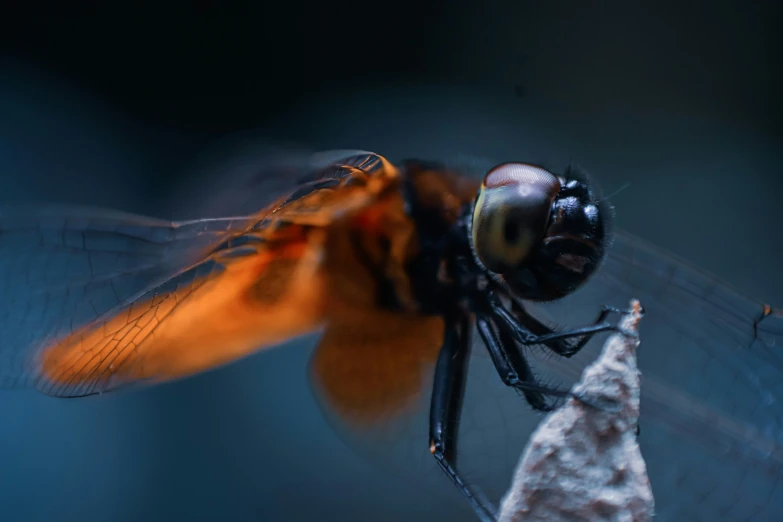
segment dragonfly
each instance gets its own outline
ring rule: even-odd
[[[383,454],[392,465],[408,461],[434,489],[453,492],[483,520],[495,519],[494,501],[509,483],[509,453],[518,452],[539,420],[573,393],[561,383],[577,380],[582,367],[599,353],[601,336],[619,330],[614,317],[634,297],[646,307],[638,362],[643,375],[639,440],[656,497],[659,520],[767,520],[783,512],[783,314],[770,306],[747,299],[720,281],[668,253],[614,227],[611,206],[584,169],[572,164],[559,175],[538,164],[501,162],[479,176],[442,163],[414,160],[394,162],[367,151],[330,151],[283,162],[269,162],[232,196],[239,214],[174,222],[103,209],[50,206],[0,206],[0,387],[31,388],[54,397],[82,397],[181,379],[213,369],[303,335],[320,334],[308,368],[313,390],[326,418],[345,441],[362,453]]]

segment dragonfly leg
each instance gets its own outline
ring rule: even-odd
[[[545,396],[552,396],[561,398],[571,396],[569,391],[552,388],[537,383],[533,373],[523,354],[518,349],[509,328],[504,325],[499,326],[497,334],[491,321],[483,316],[477,316],[476,322],[478,332],[488,350],[496,370],[503,383],[520,391],[533,409],[544,412],[553,410],[555,405],[546,400]]]
[[[476,513],[483,522],[494,522],[496,518],[494,507],[475,489],[467,485],[458,471],[456,463],[456,455],[457,437],[459,429],[460,415],[462,409],[471,343],[471,326],[467,318],[447,320],[444,341],[436,365],[431,401],[430,416],[430,450],[440,467],[467,497]]]
[[[617,410],[613,405],[607,405],[594,400],[590,397],[571,391],[546,386],[537,382],[533,373],[524,356],[519,349],[508,325],[499,325],[499,336],[495,334],[491,321],[484,317],[479,316],[476,320],[479,333],[490,354],[497,372],[504,384],[522,392],[529,405],[537,411],[548,412],[554,410],[555,404],[545,401],[544,396],[563,398],[570,397],[598,410],[609,412]]]
[[[555,353],[564,357],[571,357],[580,351],[595,334],[610,331],[620,332],[630,336],[639,336],[634,332],[625,332],[617,324],[605,322],[610,313],[628,313],[626,311],[607,306],[603,307],[595,321],[589,325],[558,332],[546,326],[526,311],[520,303],[515,300],[512,304],[512,312],[507,310],[497,295],[492,292],[485,292],[486,304],[491,312],[494,319],[500,324],[506,325],[511,329],[514,339],[521,344],[526,345],[542,344]]]
[[[566,357],[571,357],[580,351],[592,338],[597,332],[583,334],[577,337],[563,338],[551,338],[556,332],[542,323],[526,310],[522,304],[516,300],[512,302],[511,312],[517,320],[535,335],[542,337],[549,336],[549,340],[543,343],[549,350],[559,355]],[[625,313],[625,311],[619,310],[611,307],[605,306],[590,326],[605,324],[606,318],[612,313]]]

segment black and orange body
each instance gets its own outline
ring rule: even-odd
[[[223,220],[151,225],[157,234],[170,238],[190,228],[191,240],[204,246],[192,249],[173,271],[140,294],[120,299],[94,320],[29,348],[28,376],[42,392],[58,396],[84,396],[139,383],[154,383],[185,377],[225,364],[261,349],[316,330],[323,332],[311,364],[312,380],[327,406],[347,424],[358,427],[404,414],[418,403],[425,374],[435,367],[431,409],[431,449],[442,468],[469,497],[480,516],[491,513],[462,482],[455,466],[455,446],[472,325],[475,321],[505,383],[521,390],[536,409],[549,409],[546,394],[562,396],[562,392],[538,385],[514,345],[541,340],[561,355],[579,349],[532,333],[531,324],[544,335],[553,333],[522,311],[508,311],[494,294],[512,296],[522,280],[527,298],[547,299],[563,295],[591,274],[578,266],[569,279],[551,275],[552,267],[542,266],[536,256],[547,249],[550,227],[563,223],[562,194],[581,205],[588,204],[560,188],[568,184],[537,167],[505,163],[489,173],[483,183],[434,163],[409,160],[396,166],[374,153],[353,153],[307,172],[300,184],[253,215]],[[587,236],[576,243],[589,243],[599,255],[602,235],[590,230],[575,230]],[[500,338],[495,338],[490,325],[501,324]],[[543,197],[529,198],[541,185]],[[556,254],[573,255],[566,247]],[[612,328],[602,323],[595,332]],[[162,259],[168,245],[162,241]]]
[[[552,301],[573,293],[595,274],[608,252],[611,211],[584,174],[571,166],[562,176],[525,163],[503,163],[490,170],[482,181],[440,164],[411,160],[394,165],[378,154],[351,151],[309,164],[287,192],[270,194],[260,211],[239,217],[170,222],[111,212],[80,209],[15,211],[0,208],[0,246],[40,256],[45,278],[30,278],[26,256],[5,260],[0,285],[6,299],[0,323],[6,327],[0,350],[0,384],[12,387],[32,386],[54,397],[75,397],[97,394],[140,383],[159,383],[203,372],[307,333],[321,332],[310,365],[311,380],[324,408],[344,425],[360,431],[407,414],[420,405],[424,382],[430,382],[429,448],[441,468],[470,501],[479,518],[491,521],[495,511],[461,477],[456,462],[457,438],[473,330],[477,332],[502,383],[520,393],[534,410],[549,411],[554,403],[549,399],[573,396],[568,392],[539,383],[522,348],[536,344],[565,359],[580,351],[594,334],[618,329],[605,318],[618,310],[605,306],[592,325],[555,332],[526,309],[525,302]],[[760,322],[781,317],[767,308],[761,319],[733,318],[736,324],[751,324],[758,335]],[[651,255],[650,274],[667,274],[656,263],[683,269],[679,263]],[[47,275],[57,258],[65,272]],[[626,239],[625,253],[644,250]],[[692,295],[691,285],[680,290],[685,299]],[[629,259],[644,269],[644,260]],[[591,405],[590,397],[575,398]]]

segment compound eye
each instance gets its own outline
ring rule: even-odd
[[[506,163],[495,167],[487,173],[478,195],[472,219],[472,239],[477,256],[490,271],[501,273],[519,267],[542,240],[550,217],[552,205],[561,187],[559,179],[543,168],[523,163]]]

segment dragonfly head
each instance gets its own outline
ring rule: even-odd
[[[562,178],[541,167],[523,163],[504,163],[493,168],[486,174],[474,205],[471,230],[473,251],[483,267],[500,277],[520,298],[538,301],[552,300],[568,295],[585,283],[596,270],[604,256],[608,236],[609,208],[598,199],[586,177],[571,167]]]

